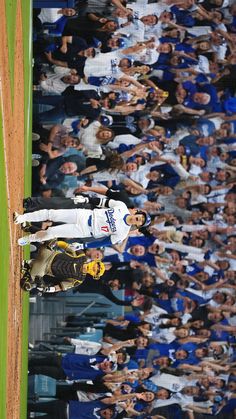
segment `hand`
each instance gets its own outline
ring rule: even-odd
[[[191,176],[193,175],[189,176],[189,180],[193,181],[194,182],[195,182],[199,179],[198,176]]]
[[[89,191],[90,189],[88,186],[84,185],[83,186],[79,186],[81,187],[75,189],[74,192],[74,194],[76,194]]]
[[[71,342],[71,338],[69,337],[65,337],[62,339],[66,342],[72,343]]]
[[[134,269],[135,269],[141,266],[140,262],[139,262],[135,260],[131,260],[130,263],[130,267]]]
[[[146,46],[150,49],[154,49],[156,46],[157,45],[153,42],[148,42]]]
[[[135,344],[135,339],[130,339],[126,341],[126,344],[132,346],[136,345]]]
[[[62,45],[60,49],[61,52],[65,54],[67,51],[67,43],[66,45]]]
[[[123,11],[125,16],[128,16],[133,15],[133,10],[132,9],[128,9],[124,8],[122,9]]]
[[[89,119],[85,117],[81,120],[81,126],[87,126],[88,122],[89,124]]]
[[[150,42],[155,42],[156,40],[157,39],[153,36],[147,41]]]
[[[126,412],[127,412],[128,414],[131,409],[133,412],[134,406],[134,402],[132,400],[128,400],[125,404],[124,407]]]
[[[112,263],[108,262],[105,262],[105,270],[107,271],[111,269],[112,267]]]
[[[45,75],[44,73],[40,75],[40,81],[45,81],[47,78],[46,73]]]
[[[47,152],[49,152],[52,148],[52,144],[50,143],[48,144],[40,143],[39,147],[42,151]]]
[[[44,185],[47,183],[47,179],[46,176],[40,176],[40,183]]]
[[[100,18],[99,21],[101,23],[106,23],[107,21],[107,19],[105,18]]]
[[[174,286],[175,284],[176,283],[172,280],[168,279],[166,280],[166,284],[170,287]]]
[[[91,106],[94,108],[99,108],[100,106],[100,102],[98,100],[94,99],[90,99]]]
[[[157,150],[159,153],[160,151],[158,148],[159,142],[157,141],[152,141],[147,144],[147,148],[151,150]]]
[[[138,104],[137,106],[136,104],[135,110],[143,110],[145,108],[145,104]]]
[[[147,95],[147,94],[145,90],[141,89],[138,88],[134,93],[135,93],[136,97],[140,98],[144,98],[145,99]]]
[[[206,225],[206,229],[210,232],[213,233],[216,233],[217,229],[217,226],[215,225],[209,225],[207,227]]]
[[[205,114],[207,112],[204,110],[200,110],[196,113],[200,116],[201,116]]]
[[[45,55],[49,62],[53,61],[52,60],[52,53],[50,52],[44,52]]]
[[[138,296],[131,302],[132,306],[137,307],[138,307],[143,303],[144,297],[141,295]]]
[[[176,163],[176,161],[174,160],[169,159],[168,161],[167,159],[167,163],[171,165],[175,165]]]
[[[229,235],[234,234],[236,230],[236,227],[234,226],[228,226],[226,229],[226,234]]]

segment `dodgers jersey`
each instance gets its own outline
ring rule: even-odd
[[[129,233],[131,226],[126,223],[126,216],[131,214],[130,213],[127,207],[123,202],[110,199],[109,202],[109,208],[99,208],[92,210],[77,209],[77,224],[81,230],[83,230],[84,237],[88,237],[90,235],[97,239],[111,236],[110,237],[112,244],[116,243],[121,242],[126,238]]]

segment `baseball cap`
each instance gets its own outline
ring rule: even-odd
[[[118,45],[120,48],[124,48],[125,46],[125,40],[122,38],[118,38],[117,42],[118,40]]]
[[[107,127],[112,125],[113,121],[113,120],[112,116],[108,115],[101,115],[100,117],[100,121],[102,125]]]

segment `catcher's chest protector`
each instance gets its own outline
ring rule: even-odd
[[[70,256],[69,254],[65,253],[61,253],[57,255],[56,255],[52,263],[51,268],[53,275],[59,279],[64,280],[68,279],[69,278],[77,280],[81,279],[85,276],[82,271],[83,266],[86,261],[87,261],[87,257],[85,255],[81,255],[77,257]]]

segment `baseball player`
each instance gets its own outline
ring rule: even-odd
[[[128,208],[123,202],[110,199],[102,199],[103,208],[96,208],[92,210],[88,209],[60,209],[56,210],[50,209],[46,209],[20,215],[14,212],[14,220],[15,224],[20,224],[26,222],[32,222],[51,221],[65,224],[50,227],[46,230],[42,230],[30,235],[22,237],[18,240],[18,245],[23,246],[32,242],[42,242],[61,237],[65,238],[78,238],[91,240],[104,239],[101,243],[101,246],[108,245],[113,245],[122,242],[128,235],[132,227],[137,228],[149,225],[151,221],[150,217],[146,212]]]
[[[61,250],[54,250],[52,247],[44,245],[40,248],[37,258],[30,261],[23,261],[23,265],[22,270],[23,276],[21,280],[21,286],[24,290],[29,291],[33,288],[37,288],[37,292],[51,292],[66,291],[81,284],[85,278],[87,274],[91,275],[94,279],[98,279],[105,273],[105,265],[99,260],[88,262],[88,259],[83,251],[74,252],[66,242],[58,241],[50,245],[55,245]],[[63,253],[61,249],[65,250]]]

